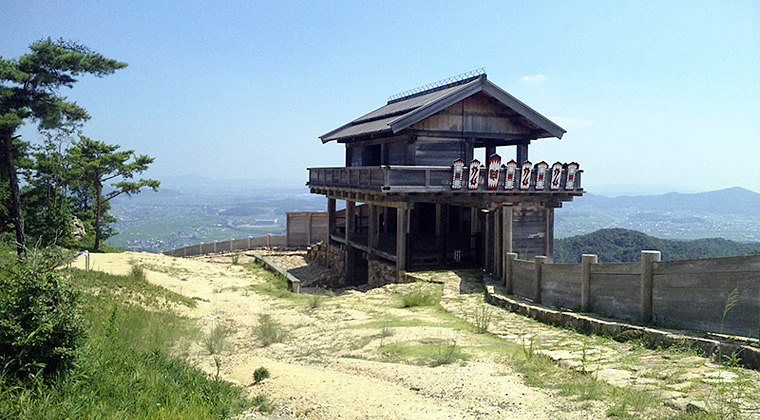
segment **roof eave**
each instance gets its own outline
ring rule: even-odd
[[[489,81],[486,80],[481,90],[495,98],[547,132],[551,137],[555,137],[561,139],[566,132],[563,128],[556,124],[533,109],[516,98]]]

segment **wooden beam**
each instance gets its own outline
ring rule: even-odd
[[[368,234],[368,243],[367,245],[370,251],[378,248],[379,244],[379,207],[373,204],[368,204],[368,220],[369,225]]]
[[[396,269],[400,278],[404,275],[407,268],[407,235],[408,211],[404,209],[397,209],[396,242]]]
[[[336,225],[336,199],[332,198],[328,198],[327,212],[328,214],[328,242],[331,235],[335,233]]]
[[[356,210],[355,202],[351,201],[346,201],[345,222],[345,242],[346,250],[345,273],[346,284],[351,285],[356,282],[355,275],[356,277],[356,261],[357,253],[351,244],[355,231],[355,208]]]
[[[546,218],[545,227],[545,255],[549,262],[553,262],[553,253],[554,231],[554,207],[547,205],[544,207],[546,213],[545,220]]]

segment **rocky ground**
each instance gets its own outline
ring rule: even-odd
[[[581,371],[622,390],[632,389],[648,391],[658,402],[657,415],[721,410],[747,418],[760,418],[756,397],[760,392],[760,373],[741,369],[729,369],[689,352],[649,350],[634,343],[622,343],[551,327],[483,303],[482,272],[443,272],[417,273],[432,283],[391,285],[377,289],[336,291],[337,296],[316,297],[307,295],[276,297],[257,292],[252,286],[264,281],[241,264],[252,258],[242,253],[183,259],[148,253],[92,254],[94,269],[124,274],[136,263],[147,271],[147,280],[198,300],[196,308],[177,308],[184,315],[197,320],[206,335],[220,324],[230,328],[226,347],[212,355],[201,339],[182,354],[211,374],[218,374],[249,389],[252,395],[266,394],[278,407],[268,418],[353,419],[573,419],[606,418],[613,402],[583,397],[577,393],[564,396],[556,389],[526,386],[526,375],[515,370],[512,360],[527,354],[543,354],[568,370]],[[332,274],[324,268],[307,264],[302,253],[274,253],[267,256],[308,284],[311,278]],[[252,334],[261,314],[269,314],[289,336],[282,342],[263,347]],[[432,307],[401,308],[399,296],[421,287],[442,292],[440,301],[445,311]],[[463,357],[434,367],[429,350],[436,349],[439,356],[452,352]],[[488,334],[479,334],[472,329],[478,315],[489,314]],[[251,384],[254,369],[264,366],[272,376],[258,385]],[[252,413],[242,418],[264,418],[262,414]],[[647,419],[646,413],[635,413]]]

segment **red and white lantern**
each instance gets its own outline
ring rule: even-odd
[[[560,187],[561,177],[563,166],[561,162],[555,162],[552,166],[551,171],[551,175],[550,190],[555,191],[559,190]]]
[[[481,164],[479,160],[475,159],[471,161],[469,169],[468,186],[468,190],[477,190],[479,185],[479,177]]]
[[[465,162],[461,159],[456,159],[452,166],[453,173],[452,177],[451,190],[461,190],[463,183],[463,171]]]
[[[504,186],[505,190],[513,190],[515,186],[515,176],[516,172],[517,164],[514,160],[510,160],[505,167],[505,181]]]
[[[530,161],[525,161],[522,165],[521,169],[520,182],[520,190],[528,190],[530,187],[530,183],[532,164]]]
[[[492,154],[488,160],[488,167],[487,190],[497,190],[498,186],[498,179],[501,163],[501,157],[496,154]]]
[[[537,174],[536,177],[535,190],[540,191],[545,189],[548,166],[548,164],[543,161],[535,165]]]
[[[567,177],[565,186],[565,190],[575,190],[576,178],[577,172],[579,168],[578,164],[574,162],[567,165]]]

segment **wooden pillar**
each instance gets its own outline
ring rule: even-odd
[[[511,294],[513,293],[514,263],[518,256],[516,253],[510,252],[505,253],[505,268],[504,272],[506,293]]]
[[[484,242],[484,256],[483,267],[487,270],[485,271],[493,272],[491,263],[492,251],[493,248],[491,238],[492,223],[491,221],[492,217],[492,213],[489,211],[485,213],[484,230],[483,234]]]
[[[512,252],[512,240],[513,212],[513,208],[510,204],[510,206],[502,206],[502,228],[503,232],[502,237],[503,247],[502,245],[503,252]]]
[[[379,244],[379,206],[372,204],[367,204],[368,208],[368,218],[369,222],[368,237],[368,247],[371,254],[371,251],[378,248]]]
[[[396,233],[396,268],[400,280],[403,277],[407,268],[407,236],[408,214],[407,209],[401,208],[397,208]]]
[[[485,152],[486,166],[490,156],[496,153],[496,146],[490,143],[486,145]]]
[[[355,228],[355,202],[351,201],[346,201],[345,222],[345,242],[346,250],[345,273],[346,284],[351,285],[355,283],[356,267],[356,261],[357,253],[351,244],[354,236]]]
[[[494,233],[493,237],[494,251],[494,259],[493,264],[495,273],[498,277],[502,277],[502,242],[501,238],[502,234],[501,223],[501,208],[497,208],[493,213],[493,227]]]
[[[553,262],[553,248],[554,234],[553,230],[554,226],[554,206],[546,204],[545,209],[545,243],[544,247],[545,251],[545,255],[550,262]]]
[[[660,251],[653,251],[641,250],[641,284],[640,307],[640,317],[642,321],[649,322],[652,320],[653,310],[653,301],[652,297],[653,285],[653,273],[654,263],[661,261],[661,255]]]
[[[546,256],[535,256],[535,275],[534,294],[533,299],[535,303],[541,303],[542,297],[542,272],[543,266],[546,262],[547,259]]]
[[[474,207],[470,209],[470,234],[471,248],[474,249],[479,246],[477,239],[480,232],[479,219],[479,209]]]
[[[332,198],[328,198],[328,204],[327,208],[328,218],[328,242],[329,244],[331,235],[335,232],[336,226],[336,200]]]
[[[308,246],[312,244],[313,226],[313,213],[310,212],[308,215],[308,222],[307,245]]]
[[[598,259],[596,254],[582,254],[582,272],[581,295],[581,312],[588,312],[590,308],[590,300],[591,266],[597,263]]]
[[[524,143],[526,144],[519,144],[515,147],[517,148],[516,154],[516,158],[518,166],[522,165],[522,163],[528,160],[528,143]]]

